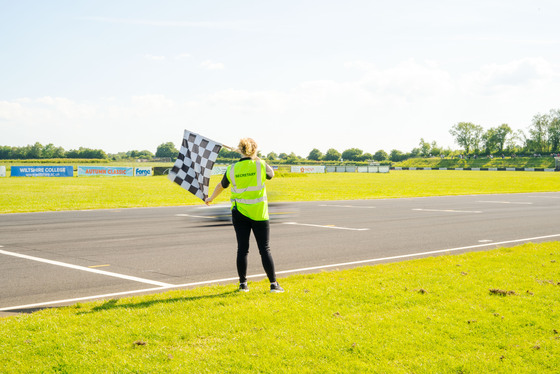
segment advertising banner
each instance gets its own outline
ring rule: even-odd
[[[78,176],[130,176],[130,177],[134,176],[134,172],[133,167],[120,167],[98,166],[78,166]]]
[[[325,173],[325,166],[306,166],[298,165],[296,166],[291,166],[291,172],[294,173]]]
[[[134,176],[153,176],[153,169],[150,167],[135,167],[134,170]]]
[[[0,177],[5,177],[6,175],[6,170],[5,166],[0,166]]]
[[[14,177],[73,177],[73,166],[11,166],[11,176]]]

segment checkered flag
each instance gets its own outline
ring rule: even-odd
[[[169,179],[182,187],[204,201],[208,197],[210,176],[212,175],[212,168],[223,145],[206,138],[198,134],[185,130],[181,148],[175,164],[169,173]]]

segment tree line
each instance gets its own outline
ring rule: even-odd
[[[21,147],[0,146],[0,159],[8,160],[29,159],[61,159],[65,158],[72,159],[97,159],[118,161],[125,160],[129,160],[161,158],[177,158],[178,151],[172,142],[164,143],[158,146],[155,154],[148,150],[133,150],[126,152],[121,152],[114,154],[107,153],[100,149],[93,149],[81,147],[79,149],[66,151],[63,147],[58,147],[52,144],[43,145],[37,141],[34,145],[29,145]]]
[[[324,155],[319,149],[313,149],[305,159],[294,154],[289,155],[282,153],[278,155],[272,152],[265,156],[269,160],[281,160],[286,163],[294,163],[307,160],[316,161],[387,161],[398,162],[409,158],[426,157],[487,156],[538,156],[551,154],[559,156],[560,152],[560,109],[554,109],[545,114],[537,114],[533,118],[526,134],[523,130],[514,131],[507,123],[485,130],[482,126],[467,122],[460,122],[452,126],[449,132],[454,138],[455,143],[463,149],[456,150],[439,147],[435,141],[430,142],[420,139],[419,146],[407,153],[394,149],[387,153],[383,149],[371,154],[356,148],[348,149],[340,153],[335,149],[329,149]]]
[[[293,164],[308,161],[351,161],[355,162],[376,161],[381,162],[386,161],[397,162],[416,157],[431,157],[488,156],[528,156],[552,154],[556,155],[560,154],[560,109],[550,110],[548,114],[537,114],[533,118],[527,134],[522,130],[513,131],[507,123],[485,130],[482,126],[467,122],[460,122],[452,126],[449,132],[454,138],[455,143],[463,149],[441,148],[435,141],[429,142],[421,138],[418,147],[413,148],[409,153],[394,149],[388,153],[383,150],[379,150],[374,153],[369,153],[357,148],[346,149],[341,153],[332,147],[324,154],[318,149],[313,149],[306,158],[291,154],[271,152],[264,156],[267,160]],[[237,153],[225,150],[221,150],[220,157],[231,159],[239,156]]]
[[[467,122],[461,122],[454,125],[450,131],[451,135],[455,138],[455,142],[464,149],[466,154],[485,154],[489,155],[499,153],[504,153],[509,155],[518,153],[533,154],[537,154],[560,153],[560,109],[552,110],[547,114],[538,114],[534,116],[526,134],[521,130],[513,131],[507,123],[497,127],[491,128],[485,131],[482,126]]]
[[[297,156],[293,151],[291,154],[270,152],[264,155],[259,152],[259,157],[271,161],[289,164],[295,164],[308,161],[313,162],[365,162],[369,161],[386,162],[397,162],[416,157],[448,157],[478,155],[492,156],[535,155],[560,154],[560,108],[545,114],[538,114],[533,117],[527,133],[521,130],[514,131],[507,123],[484,130],[482,126],[469,122],[460,122],[452,126],[449,132],[454,138],[455,143],[463,149],[456,150],[440,147],[435,141],[429,142],[421,138],[418,146],[407,152],[394,149],[388,153],[383,150],[370,153],[357,148],[351,148],[340,152],[332,147],[323,153],[315,147],[306,157]],[[161,158],[175,159],[179,152],[171,141],[158,145],[155,154],[147,150],[135,150],[113,154],[108,154],[99,149],[80,148],[76,150],[67,151],[52,144],[44,145],[38,143],[21,147],[0,146],[0,159],[45,159],[58,158],[81,159],[109,159],[113,161]],[[239,153],[222,148],[218,157],[218,162],[229,162],[240,157]]]
[[[55,146],[53,144],[43,145],[37,141],[34,145],[29,145],[21,147],[0,146],[0,159],[57,159],[61,158],[82,159],[105,159],[109,156],[102,150],[98,149],[92,149],[80,147],[79,149],[67,151],[64,148]]]

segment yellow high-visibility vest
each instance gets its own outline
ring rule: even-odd
[[[231,185],[231,194],[232,210],[235,206],[239,212],[248,217],[256,221],[264,221],[269,219],[267,199],[265,184],[266,176],[266,164],[263,160],[243,160],[229,166],[225,174]]]

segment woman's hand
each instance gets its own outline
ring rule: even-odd
[[[206,205],[210,205],[210,204],[215,198],[219,196],[219,195],[224,189],[221,184],[220,182],[216,187],[212,195],[204,200],[204,201]]]

